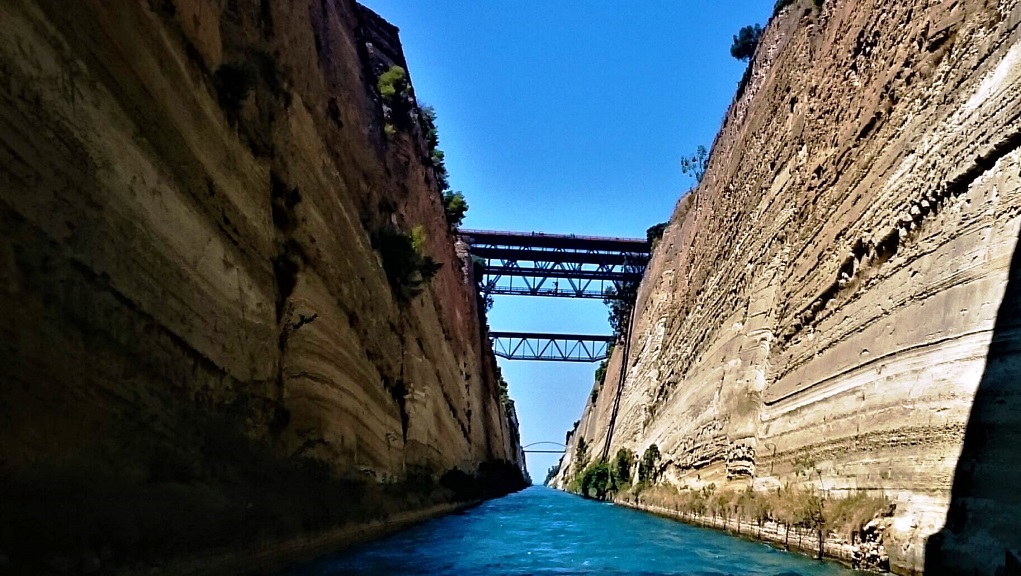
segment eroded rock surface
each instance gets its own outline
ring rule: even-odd
[[[820,10],[808,1],[795,2],[769,24],[758,50],[749,86],[729,111],[701,186],[682,199],[649,267],[639,298],[630,358],[614,357],[597,405],[587,407],[560,472],[562,486],[575,441],[584,436],[596,455],[603,449],[621,361],[630,362],[610,453],[623,446],[639,453],[655,442],[663,454],[662,477],[675,485],[695,487],[710,483],[767,489],[788,482],[814,485],[835,494],[862,489],[891,496],[897,510],[885,543],[894,570],[900,573],[993,573],[1018,542],[1019,492],[1009,489],[1021,464],[1018,450],[1021,358],[1013,278],[1019,273],[1013,256],[1021,227],[1021,9],[1016,1],[949,0],[901,2],[826,0]]]
[[[105,564],[146,560],[147,545],[162,557],[295,535],[446,501],[451,490],[437,481],[449,470],[495,477],[522,465],[513,407],[502,405],[492,355],[482,337],[469,273],[455,252],[420,125],[412,115],[388,138],[376,82],[383,66],[404,63],[395,29],[349,0],[298,2],[167,0],[140,2],[2,0],[0,4],[0,322],[0,464],[5,490],[18,490],[26,504],[15,511],[6,492],[2,551],[16,564],[32,554],[101,556]],[[392,291],[371,238],[386,226],[424,231],[426,253],[443,265],[421,295],[402,303]],[[174,537],[161,544],[148,538],[163,529]]]

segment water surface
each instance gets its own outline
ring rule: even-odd
[[[533,487],[501,499],[490,501],[463,513],[436,519],[354,550],[329,556],[292,568],[285,576],[340,575],[543,575],[556,576],[590,574],[598,575],[771,576],[846,576],[861,574],[833,563],[821,562],[707,529],[694,527],[629,509],[593,501],[541,487]]]

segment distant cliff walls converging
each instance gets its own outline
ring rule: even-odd
[[[609,455],[624,447],[639,455],[655,443],[662,454],[657,467],[659,481],[687,492],[705,488],[775,490],[789,484],[822,491],[833,498],[862,493],[891,499],[896,511],[880,522],[891,569],[904,574],[935,569],[925,554],[927,538],[942,529],[951,570],[965,570],[964,552],[982,555],[983,574],[1016,543],[1000,523],[1018,519],[1012,499],[995,488],[1015,462],[1007,452],[1017,424],[1011,382],[1017,379],[1011,264],[1021,225],[1021,6],[1016,2],[803,2],[784,7],[764,31],[744,93],[734,102],[714,145],[708,169],[698,189],[682,199],[654,255],[640,291],[630,356],[612,358],[606,380],[614,383],[622,362],[629,365]],[[603,451],[615,388],[586,407],[571,440],[557,484],[567,485],[577,444],[584,437],[591,455]],[[981,515],[1000,501],[1002,514]]]
[[[107,569],[267,543],[359,524],[404,511],[429,509],[522,486],[521,456],[513,405],[501,402],[493,355],[481,335],[476,295],[447,225],[411,82],[386,106],[377,79],[391,64],[405,65],[395,27],[349,0],[298,3],[173,0],[133,3],[2,0],[0,4],[0,414],[0,550],[16,567],[100,562]]]

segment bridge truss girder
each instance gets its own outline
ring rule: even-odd
[[[485,295],[520,295],[581,298],[604,298],[607,289],[613,287],[617,293],[623,283],[640,281],[650,256],[649,242],[638,239],[589,237],[570,235],[531,234],[462,230],[462,235],[471,246],[470,253],[483,264],[479,280],[480,288]]]
[[[539,333],[489,332],[494,352],[499,357],[511,360],[553,361],[566,362],[596,362],[607,359],[610,345],[614,340],[613,336],[599,335],[582,335]]]
[[[517,295],[601,299],[606,297],[607,291],[611,286],[616,294],[624,283],[640,281],[643,272],[626,270],[616,266],[597,266],[593,269],[585,269],[583,265],[557,262],[536,262],[529,266],[523,266],[514,261],[501,261],[498,265],[486,264],[481,280],[481,288],[484,294],[501,295]]]

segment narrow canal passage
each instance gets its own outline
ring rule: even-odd
[[[369,574],[376,575],[559,575],[592,574],[608,575],[777,576],[847,576],[860,573],[838,566],[779,551],[764,544],[752,542],[608,504],[585,500],[543,487],[533,487],[504,498],[488,502],[464,513],[440,518],[350,552],[326,557],[291,569],[285,576]]]

